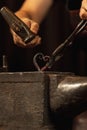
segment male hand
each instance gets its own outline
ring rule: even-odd
[[[87,19],[87,0],[82,0],[82,2],[80,10],[80,15],[81,19]]]
[[[11,31],[13,38],[14,44],[16,44],[16,45],[24,48],[28,48],[37,46],[39,43],[40,45],[41,39],[37,34],[34,39],[28,43],[27,44],[23,42],[23,41],[12,29]],[[30,30],[36,34],[38,33],[39,25],[39,24],[32,20],[28,18],[21,18],[21,19],[30,29]]]

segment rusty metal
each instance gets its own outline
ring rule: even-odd
[[[14,72],[16,73],[8,72],[3,72],[5,73],[0,73],[0,129],[5,130],[65,130],[69,129],[70,124],[70,119],[75,116],[84,111],[87,110],[87,77],[83,77],[77,76],[71,73],[66,73],[58,72],[60,73],[54,72]]]

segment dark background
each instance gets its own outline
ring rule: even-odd
[[[33,59],[34,55],[38,52],[43,52],[44,55],[51,55],[51,54],[58,45],[59,45],[68,37],[79,22],[80,21],[79,14],[79,10],[81,2],[81,0],[75,4],[76,0],[75,2],[70,1],[68,7],[69,7],[69,11],[64,1],[58,0],[60,1],[56,1],[41,24],[40,27],[39,35],[42,37],[42,44],[32,49],[27,48],[27,49],[22,48],[18,47],[13,44],[13,40],[9,30],[9,28],[6,22],[0,14],[0,67],[2,67],[2,56],[5,55],[7,56],[8,71],[37,71],[33,63]],[[52,71],[73,72],[78,75],[82,75],[86,76],[87,74],[87,49],[87,35],[85,30],[83,33],[82,33],[74,39],[73,43],[67,50],[62,59],[53,65],[52,70],[51,68]],[[23,0],[18,1],[16,0],[2,0],[4,1],[0,1],[0,8],[4,6],[6,6],[12,10],[14,12],[19,9],[23,1]]]

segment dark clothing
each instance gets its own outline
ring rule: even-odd
[[[68,0],[68,6],[70,10],[75,10],[80,8],[81,4],[81,1],[83,0]]]
[[[75,10],[80,8],[82,0],[60,0],[65,4],[67,4],[67,6],[69,9],[70,10]],[[59,0],[54,0],[54,4],[55,3]]]

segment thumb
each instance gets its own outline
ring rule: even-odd
[[[37,33],[39,29],[39,24],[35,22],[31,22],[31,26],[30,30],[36,34],[37,34]]]

